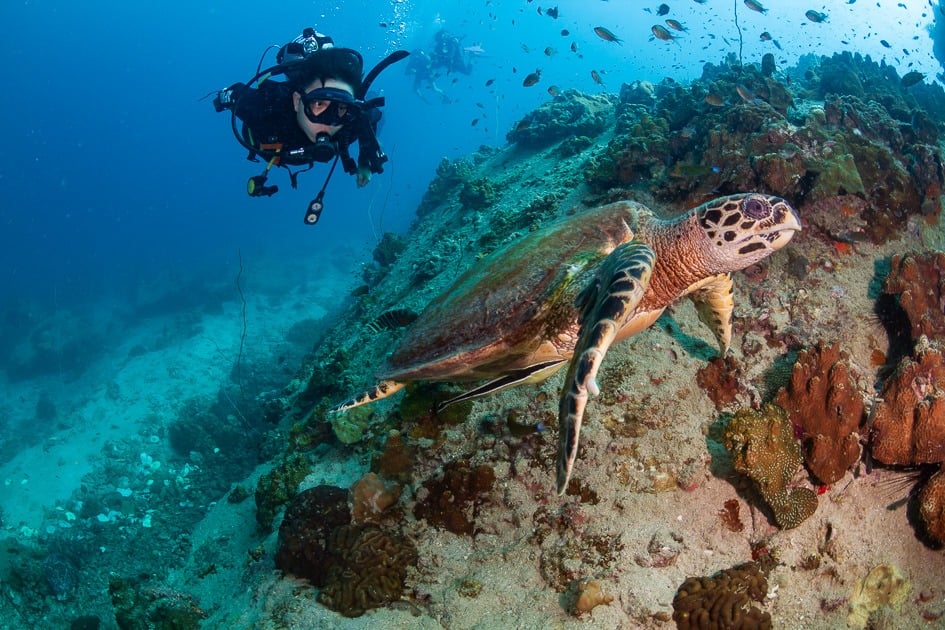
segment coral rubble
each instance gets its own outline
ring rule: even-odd
[[[941,349],[922,337],[916,347],[914,359],[904,358],[895,373],[886,380],[874,410],[871,437],[871,449],[874,459],[885,464],[922,464],[945,462],[945,390],[942,386],[945,381],[945,357]]]
[[[708,577],[688,577],[677,591],[672,603],[674,611],[672,617],[679,630],[714,628],[766,629],[772,627],[771,615],[752,605],[752,601],[763,603],[768,591],[768,584],[764,573],[756,562],[748,562],[724,570]]]
[[[751,478],[757,484],[762,496],[773,512],[777,526],[786,529],[796,527],[816,511],[817,495],[808,488],[788,488],[789,484],[802,461],[800,450],[793,437],[792,426],[786,412],[779,406],[767,404],[759,411],[748,409],[739,410],[732,418],[726,427],[724,436],[726,449],[732,453],[734,470]]]
[[[806,464],[815,477],[825,484],[836,483],[860,457],[860,449],[858,429],[864,418],[865,405],[856,384],[847,354],[840,351],[838,343],[828,345],[821,341],[817,346],[801,351],[794,366],[789,384],[778,392],[774,402],[787,411],[793,425],[803,429],[802,448]]]
[[[891,269],[884,282],[884,292],[898,296],[899,305],[905,310],[911,325],[913,339],[918,339],[922,334],[933,338],[945,336],[945,253],[933,251],[927,252],[914,252],[893,256],[891,262]]]

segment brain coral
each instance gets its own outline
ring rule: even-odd
[[[673,600],[673,618],[679,630],[715,628],[769,629],[772,625],[770,614],[752,605],[752,601],[763,602],[767,594],[768,586],[765,576],[756,563],[749,562],[724,570],[709,577],[688,577],[679,588]]]
[[[816,347],[801,351],[794,366],[789,384],[778,392],[774,402],[786,410],[793,424],[803,429],[802,448],[808,468],[824,484],[836,483],[860,457],[860,449],[858,429],[864,418],[864,403],[851,374],[848,356],[840,351],[838,344],[826,345],[821,341]]]
[[[279,531],[279,544],[275,560],[277,568],[308,580],[321,589],[318,598],[320,602],[345,616],[358,617],[368,610],[402,598],[407,568],[417,563],[417,552],[412,542],[372,524],[352,525],[347,490],[330,486],[318,486],[298,494],[289,505]]]
[[[748,409],[740,409],[728,423],[724,433],[725,446],[731,453],[735,470],[750,477],[757,484],[764,499],[772,510],[778,527],[788,529],[798,526],[817,509],[817,495],[809,488],[797,488],[789,489],[788,485],[801,463],[800,449],[793,437],[792,426],[786,412],[777,405],[767,404],[759,411]]]

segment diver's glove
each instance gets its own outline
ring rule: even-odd
[[[242,83],[236,83],[229,87],[222,90],[218,91],[213,101],[213,105],[216,112],[221,112],[225,110],[231,110],[235,105],[237,99],[242,90],[246,86]]]

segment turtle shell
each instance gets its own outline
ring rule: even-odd
[[[593,277],[597,266],[615,247],[632,239],[639,220],[650,212],[643,206],[629,200],[603,206],[552,224],[504,247],[478,262],[425,308],[396,347],[379,377],[400,381],[423,380],[455,380],[488,378],[544,360],[569,357],[577,329],[578,310],[574,306],[574,298]],[[567,345],[565,354],[557,354],[559,345]],[[559,338],[563,333],[568,341]]]

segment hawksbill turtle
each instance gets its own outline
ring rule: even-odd
[[[557,493],[564,493],[577,455],[579,434],[588,394],[600,393],[595,379],[609,346],[649,327],[669,305],[687,295],[696,305],[699,319],[711,329],[724,356],[731,342],[733,301],[731,273],[746,268],[785,246],[802,226],[795,211],[783,198],[755,193],[745,193],[713,199],[677,217],[663,220],[639,203],[624,200],[595,208],[545,227],[483,258],[425,308],[393,351],[375,387],[331,409],[335,413],[384,398],[415,381],[489,381],[443,403],[448,404],[494,392],[526,382],[540,382],[568,363],[568,369],[560,401]]]

